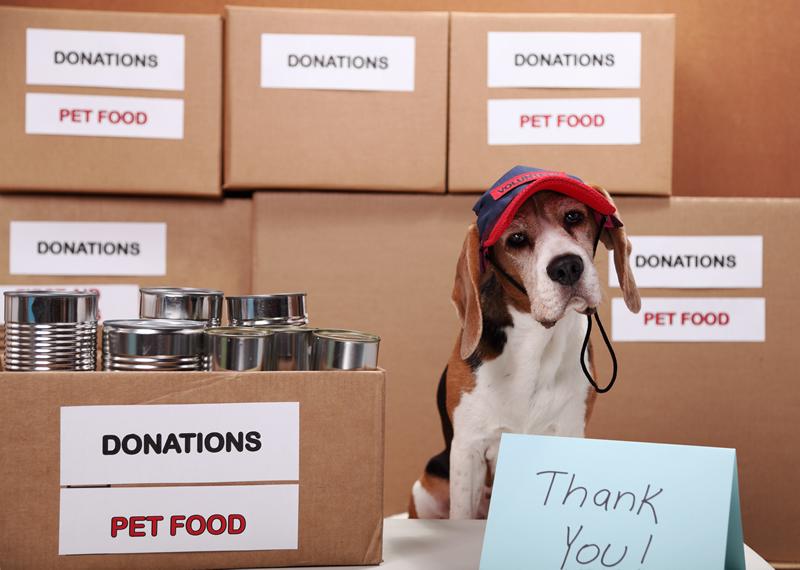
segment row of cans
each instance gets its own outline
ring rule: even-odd
[[[357,331],[309,327],[305,293],[225,297],[221,291],[189,288],[142,288],[140,292],[140,319],[104,321],[102,336],[102,368],[111,371],[184,371],[207,370],[256,371],[269,370],[366,370],[377,368],[379,336]],[[4,367],[7,371],[95,370],[97,357],[97,293],[91,292],[37,291],[6,291],[4,301],[6,332]],[[227,304],[228,326],[221,326],[223,301]]]

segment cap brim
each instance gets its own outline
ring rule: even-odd
[[[532,182],[515,195],[493,227],[489,235],[483,243],[483,247],[488,247],[496,243],[511,223],[522,204],[535,194],[542,191],[551,191],[566,195],[586,205],[600,215],[611,217],[617,225],[621,226],[621,222],[614,216],[616,209],[612,202],[599,191],[576,180],[560,176],[541,177]]]

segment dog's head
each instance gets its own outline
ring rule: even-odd
[[[594,312],[601,300],[601,287],[593,259],[594,240],[600,228],[594,212],[582,202],[561,193],[542,191],[529,198],[517,211],[512,221],[492,247],[493,262],[526,289],[522,293],[492,264],[485,264],[485,270],[481,271],[481,245],[477,226],[470,225],[458,263],[452,298],[462,323],[463,330],[460,350],[462,358],[467,358],[474,352],[481,338],[483,321],[479,294],[481,282],[494,276],[500,284],[510,304],[531,315],[545,327],[551,327],[570,310],[586,313]],[[639,312],[640,298],[629,263],[631,247],[623,227],[604,227],[599,238],[607,248],[615,251],[615,267],[626,304],[631,311]],[[610,200],[610,196],[601,188],[594,187]]]

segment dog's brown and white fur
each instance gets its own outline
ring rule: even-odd
[[[458,262],[452,297],[463,328],[440,381],[437,397],[447,449],[429,461],[422,476],[413,486],[408,514],[413,518],[485,518],[502,432],[581,437],[595,398],[581,369],[579,358],[587,324],[586,314],[593,312],[601,301],[601,288],[593,260],[593,242],[598,228],[593,213],[583,203],[555,192],[539,192],[526,201],[494,248],[495,262],[527,290],[524,295],[490,264],[480,269],[480,241],[476,226],[470,226]],[[615,265],[627,307],[637,313],[641,303],[628,261],[631,247],[623,229],[604,229],[600,238],[607,248],[616,250]],[[576,281],[557,279],[552,264],[567,256],[582,269]],[[590,349],[589,366],[593,369]]]

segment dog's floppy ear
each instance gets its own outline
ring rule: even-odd
[[[482,334],[482,314],[480,304],[479,286],[480,272],[480,240],[477,228],[474,224],[469,227],[458,261],[452,295],[452,300],[457,310],[462,328],[460,348],[460,357],[465,360],[476,350]]]
[[[624,227],[604,228],[601,234],[601,239],[608,250],[614,250],[614,264],[620,286],[626,306],[634,313],[638,313],[641,307],[641,300],[630,264],[631,244],[627,237]],[[611,196],[606,190],[598,186],[591,185],[603,194],[613,203]]]

